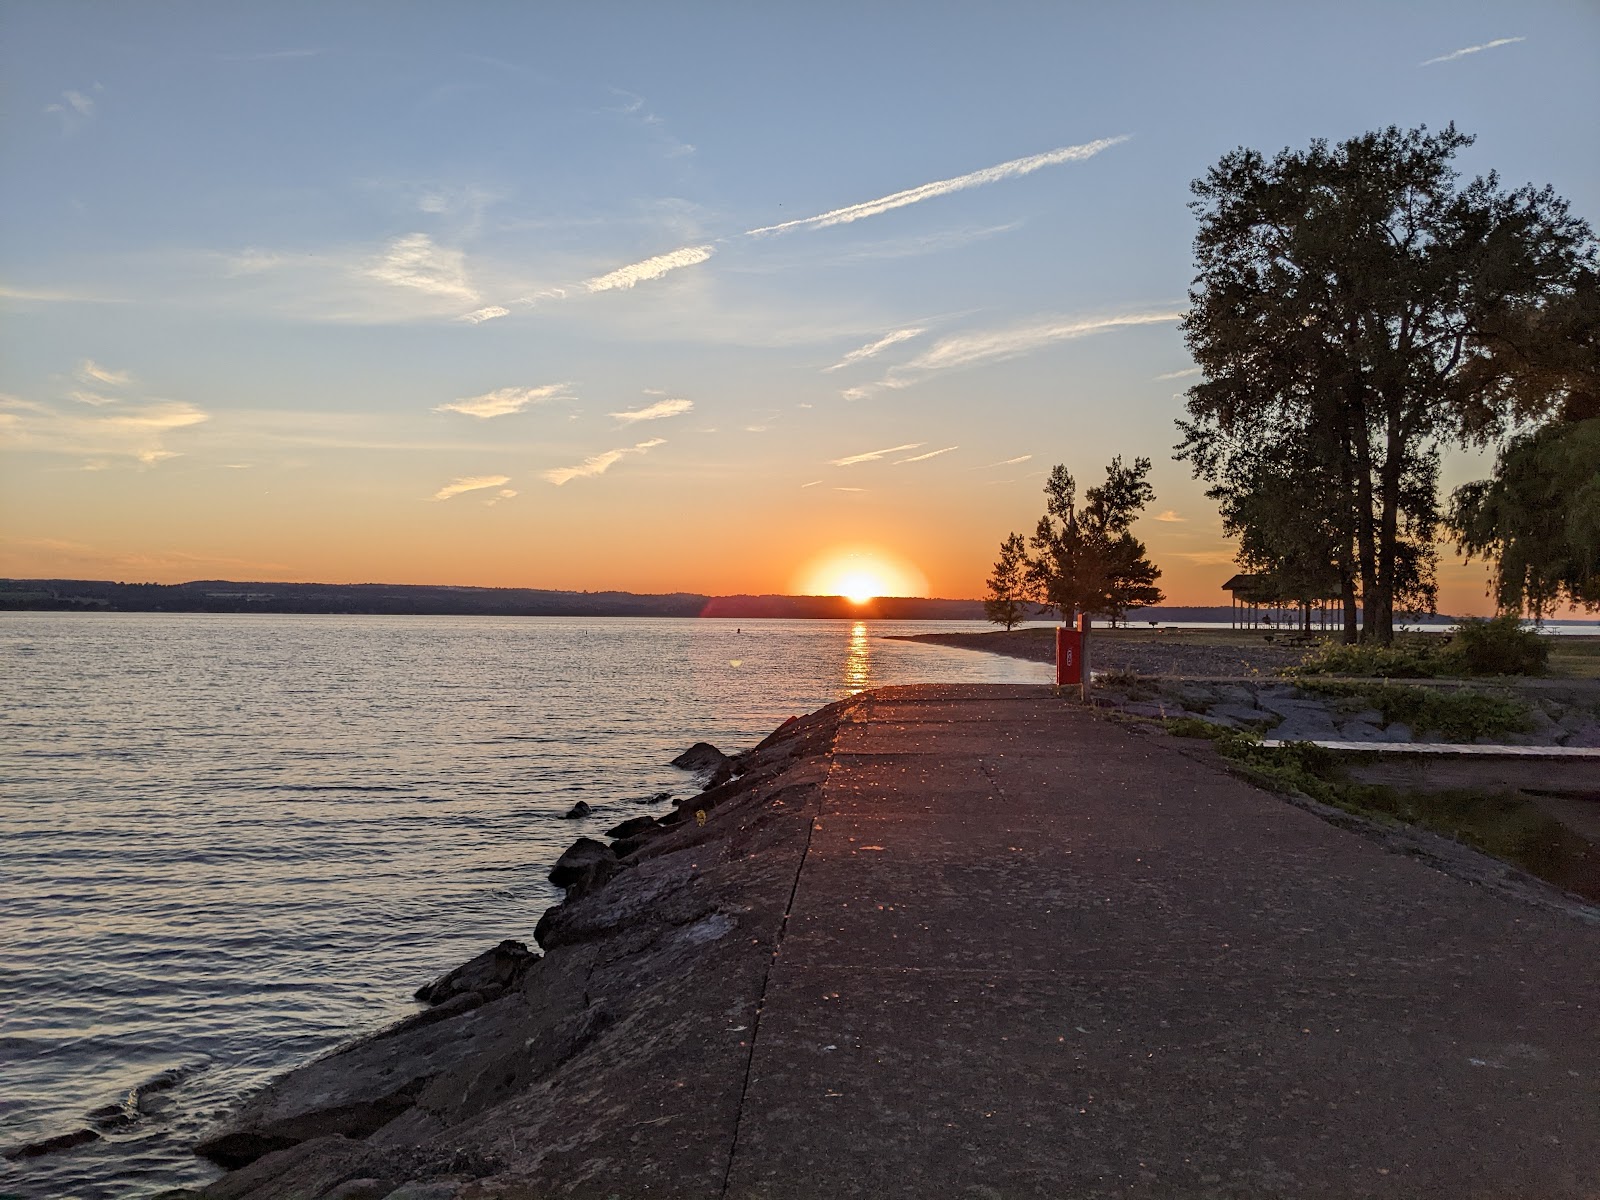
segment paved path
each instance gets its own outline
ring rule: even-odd
[[[761,1010],[726,1195],[738,1197],[1597,1197],[1600,1182],[1600,926],[1532,909],[1431,870],[1185,758],[1162,738],[1137,735],[1032,688],[896,688],[875,694],[843,729]]]

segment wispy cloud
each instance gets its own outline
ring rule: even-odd
[[[120,386],[129,384],[131,377],[127,370],[113,370],[97,364],[94,360],[85,358],[76,371],[79,379],[89,383],[97,383],[114,386]]]
[[[80,303],[103,304],[128,303],[127,299],[60,289],[20,287],[0,284],[0,299],[38,303]]]
[[[75,390],[67,393],[68,397],[80,403],[96,407],[100,407],[114,405],[119,403],[118,399],[101,395],[97,393],[80,390]]]
[[[861,487],[847,486],[839,486],[832,489],[832,490],[840,492],[859,493],[867,490]]]
[[[922,328],[916,327],[894,331],[875,341],[845,354],[840,361],[825,368],[826,372],[837,371],[853,364],[873,357],[892,346],[919,336],[926,331]]]
[[[653,403],[641,409],[609,413],[608,416],[625,423],[632,423],[666,418],[690,412],[694,406],[693,401],[681,398],[670,398]]]
[[[879,460],[889,455],[919,448],[926,443],[910,443],[844,457],[836,460],[829,460],[829,465],[837,467],[844,467],[866,462]]]
[[[1451,61],[1487,50],[1510,44],[1519,43],[1525,41],[1525,37],[1519,36],[1515,37],[1495,39],[1485,43],[1466,47],[1423,61],[1419,65],[1424,66]]]
[[[825,481],[818,479],[820,480],[814,480],[800,485],[801,490],[817,486],[823,483]]]
[[[1186,522],[1187,518],[1183,517],[1173,510],[1170,509],[1156,515],[1153,519],[1160,522],[1171,523],[1179,523]]]
[[[59,412],[49,406],[13,396],[0,396],[0,446],[20,450],[79,455],[97,458],[130,458],[149,466],[179,454],[168,447],[167,438],[173,432],[206,422],[210,415],[187,402],[163,400],[119,404],[108,410]]]
[[[425,233],[415,233],[394,239],[377,260],[368,265],[366,273],[371,278],[400,287],[411,288],[432,295],[472,302],[479,298],[467,280],[463,252],[439,246]]]
[[[1155,381],[1167,381],[1196,376],[1202,374],[1202,368],[1197,366],[1161,374],[1155,377]]]
[[[459,477],[440,489],[431,498],[435,501],[445,501],[462,494],[483,489],[502,488],[508,483],[510,477],[502,475],[493,476]]]
[[[1020,356],[1052,344],[1124,327],[1175,322],[1183,316],[1182,310],[1163,310],[1102,316],[1056,318],[1004,329],[955,335],[942,339],[924,353],[891,373],[882,383],[891,387],[904,387],[910,382],[907,372],[919,373],[966,367]]]
[[[95,100],[83,92],[75,90],[66,90],[61,93],[61,100],[48,105],[43,109],[43,113],[56,115],[61,119],[64,132],[76,128],[93,117],[96,105]]]
[[[1027,454],[997,462],[976,467],[970,468],[972,470],[985,470],[1000,467],[1020,464],[1031,460],[1033,455]]]
[[[944,448],[907,458],[897,460],[891,465],[898,465],[918,462],[933,458],[959,449],[959,445],[953,445]]]
[[[649,130],[660,142],[664,154],[668,157],[679,157],[694,153],[695,147],[691,144],[684,142],[667,132],[663,118],[650,110],[644,97],[625,89],[613,87],[612,92],[625,100],[623,104],[607,108],[608,112],[633,119]]]
[[[544,472],[544,478],[556,486],[561,486],[574,479],[602,475],[613,465],[627,455],[640,454],[665,443],[665,439],[657,438],[638,443],[631,447],[612,449],[591,457],[576,466],[552,469]]]
[[[222,54],[216,56],[219,61],[242,62],[264,62],[293,60],[317,57],[327,53],[321,48],[294,48],[288,49],[262,52]]]
[[[510,310],[498,305],[484,307],[462,315],[457,319],[474,324],[479,324],[508,315]]]
[[[454,412],[482,419],[486,419],[520,412],[531,405],[557,398],[569,398],[569,383],[556,383],[535,387],[511,387],[498,389],[478,396],[462,398],[436,406],[434,412]]]
[[[1127,134],[1058,149],[1010,161],[952,178],[932,182],[876,199],[846,206],[815,216],[749,230],[750,235],[765,235],[799,228],[816,229],[849,223],[896,209],[963,190],[1029,174],[1049,166],[1088,159],[1108,148],[1128,140]]]
[[[639,283],[659,278],[674,270],[703,263],[713,256],[714,248],[711,244],[683,248],[638,262],[588,280],[583,285],[591,293],[620,289],[630,289]]]

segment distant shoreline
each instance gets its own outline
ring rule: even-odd
[[[742,620],[781,619],[984,621],[986,617],[981,600],[882,596],[857,603],[841,596],[739,595],[717,596],[693,593],[642,594],[620,591],[584,591],[371,583],[341,584],[211,580],[164,584],[58,579],[0,579],[0,611],[242,613],[381,615],[716,618]],[[1169,606],[1140,613],[1140,621],[1229,621],[1231,610],[1226,606]]]

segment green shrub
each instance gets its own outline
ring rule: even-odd
[[[1491,619],[1466,618],[1461,621],[1448,650],[1448,657],[1461,673],[1472,675],[1544,675],[1548,667],[1549,649],[1548,637],[1523,627],[1515,615],[1504,615]]]
[[[1399,641],[1392,645],[1326,643],[1307,654],[1300,665],[1286,672],[1294,676],[1343,675],[1388,678],[1430,678],[1443,673],[1446,666],[1436,640],[1425,636]]]

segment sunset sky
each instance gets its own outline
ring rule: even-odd
[[[823,590],[852,569],[876,572],[886,590],[976,597],[1005,534],[1032,529],[1053,462],[1092,482],[1112,455],[1153,457],[1157,501],[1140,527],[1172,603],[1221,604],[1232,561],[1213,506],[1170,454],[1191,366],[1176,325],[1193,274],[1188,183],[1236,145],[1272,151],[1388,125],[1456,124],[1479,139],[1458,165],[1555,187],[1591,223],[1600,215],[1600,9],[1591,3],[780,5],[2,2],[0,15],[0,575],[175,581],[202,578],[433,583],[725,593]],[[1482,612],[1484,571],[1444,551],[1441,609]],[[1446,486],[1485,472],[1486,462],[1453,456]]]

